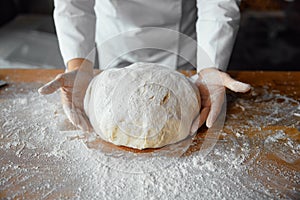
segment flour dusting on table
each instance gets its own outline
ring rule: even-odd
[[[20,84],[7,87],[0,95],[0,106],[1,110],[0,123],[0,171],[1,175],[0,188],[0,198],[13,199],[25,197],[31,199],[58,199],[63,198],[80,199],[253,199],[282,198],[295,199],[300,197],[300,185],[299,166],[300,154],[299,131],[299,102],[285,96],[267,91],[267,89],[255,90],[247,96],[229,96],[229,103],[232,107],[227,116],[227,121],[219,141],[211,152],[204,158],[199,155],[197,149],[203,137],[195,137],[194,143],[185,155],[177,159],[168,166],[161,167],[154,171],[142,173],[134,173],[120,166],[118,171],[118,164],[125,164],[124,161],[119,163],[117,158],[108,161],[116,167],[110,167],[94,149],[88,148],[82,132],[73,128],[66,118],[61,107],[58,93],[48,96],[40,96],[36,91],[39,85],[33,84]],[[129,166],[135,166],[143,168],[147,163],[136,163],[133,158]],[[271,154],[275,158],[271,160],[263,159]],[[291,165],[278,165],[277,160]],[[241,124],[242,118],[247,117],[246,124]],[[261,105],[255,110],[248,110],[254,108],[253,104]],[[285,125],[289,129],[281,129]]]

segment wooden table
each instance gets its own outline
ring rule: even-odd
[[[279,191],[278,197],[299,198],[300,192],[300,147],[300,131],[299,117],[300,109],[300,72],[295,72],[253,71],[232,71],[228,73],[234,78],[240,81],[253,85],[252,92],[245,94],[235,94],[228,91],[227,119],[223,130],[224,134],[218,139],[228,141],[228,135],[231,135],[234,141],[238,143],[241,138],[247,137],[247,139],[252,141],[250,149],[245,158],[241,164],[249,165],[248,172],[254,179],[258,179],[263,185],[273,191]],[[0,69],[0,80],[8,81],[8,85],[0,89],[0,102],[5,100],[7,92],[12,92],[7,89],[13,85],[17,85],[23,83],[45,83],[53,79],[59,73],[64,72],[61,70],[33,69]],[[201,147],[202,139],[205,138],[206,128],[202,128],[194,139],[194,143],[183,156],[187,157],[198,151]],[[285,148],[288,145],[287,140],[292,141],[295,148],[289,157],[283,158],[280,146],[269,145],[268,141],[272,141],[277,140],[276,145],[281,145]],[[10,186],[8,189],[0,190],[0,197],[5,198],[9,190],[17,192],[20,188]],[[291,180],[284,175],[276,172],[282,170],[293,175],[296,180]],[[286,138],[276,138],[278,133],[284,133]],[[277,113],[272,112],[272,103],[278,111]],[[293,113],[287,113],[289,105]],[[192,74],[195,72],[182,72],[185,74]],[[247,148],[240,144],[239,149]],[[6,121],[2,119],[0,126]],[[55,198],[58,196],[53,195],[49,198]],[[286,119],[280,115],[287,115]],[[24,197],[31,197],[28,193]],[[274,118],[269,119],[271,114]],[[280,110],[285,113],[280,114]],[[262,145],[259,141],[264,141]],[[274,146],[274,152],[271,150]],[[280,108],[281,102],[283,107]]]
[[[269,86],[270,89],[279,90],[283,94],[290,96],[299,100],[300,94],[300,72],[298,71],[291,72],[281,71],[232,71],[228,73],[236,79],[250,84],[255,87]],[[47,69],[0,69],[0,80],[6,80],[9,82],[36,82],[45,83],[53,79],[58,73],[63,73],[63,70],[59,69],[55,69],[51,70]],[[186,74],[193,74],[196,72],[187,72],[183,71],[182,73]]]

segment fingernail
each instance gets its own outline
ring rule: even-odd
[[[80,125],[77,126],[77,127],[84,132],[86,132],[86,128]]]
[[[48,94],[52,91],[50,89],[52,88],[49,88],[49,83],[48,83],[46,84],[40,88],[38,90],[39,93],[43,95]]]
[[[247,91],[252,87],[248,84],[240,82],[240,85],[239,85],[242,90]]]
[[[38,91],[40,94],[44,94],[44,90],[43,92],[44,88],[45,87],[42,87],[38,89]]]
[[[194,125],[191,129],[191,134],[194,134],[198,129],[198,127]]]
[[[212,126],[211,122],[207,122],[206,125],[208,128],[211,128]]]
[[[247,84],[246,89],[246,90],[250,90],[251,89],[251,85]]]

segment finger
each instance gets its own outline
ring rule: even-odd
[[[195,133],[198,129],[199,127],[199,123],[200,115],[198,116],[197,117],[194,121],[191,127],[190,135],[191,133],[191,135]]]
[[[39,93],[44,95],[45,94],[50,94],[54,92],[58,89],[63,86],[63,77],[61,74],[59,75],[53,80],[49,82],[40,88],[38,90]]]
[[[82,113],[78,115],[79,121],[78,126],[81,130],[89,132],[92,130],[90,123],[87,117],[84,113]]]
[[[194,121],[191,127],[191,134],[193,134],[203,125],[206,120],[210,109],[209,107],[206,107],[202,109],[200,114],[199,115]]]
[[[68,117],[70,121],[74,126],[79,128],[80,129],[84,131],[86,131],[90,132],[92,130],[92,126],[91,126],[89,121],[87,117],[84,112],[79,109],[75,109],[73,106],[72,108],[68,105],[64,104],[63,106],[65,113]]]
[[[200,114],[199,122],[198,126],[201,127],[207,119],[210,109],[209,107],[204,107],[206,108],[203,108]]]
[[[211,98],[211,106],[206,122],[206,126],[210,129],[217,118],[221,110],[224,100],[225,91],[224,91],[222,92],[221,92],[212,97]]]
[[[223,73],[223,82],[224,86],[231,90],[235,92],[246,92],[250,90],[251,86],[249,84],[243,83],[232,78],[227,74],[225,73]]]
[[[77,127],[78,123],[79,123],[78,115],[72,110],[71,105],[63,104],[63,109],[70,122],[75,126]]]

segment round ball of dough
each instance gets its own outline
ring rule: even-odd
[[[117,145],[125,146],[139,149],[152,148],[157,148],[178,142],[186,138],[190,133],[190,129],[193,121],[199,113],[200,98],[198,90],[192,82],[182,74],[158,64],[148,63],[136,63],[127,67],[119,69],[109,69],[102,72],[92,80],[86,92],[84,103],[84,109],[96,133],[104,140]]]

